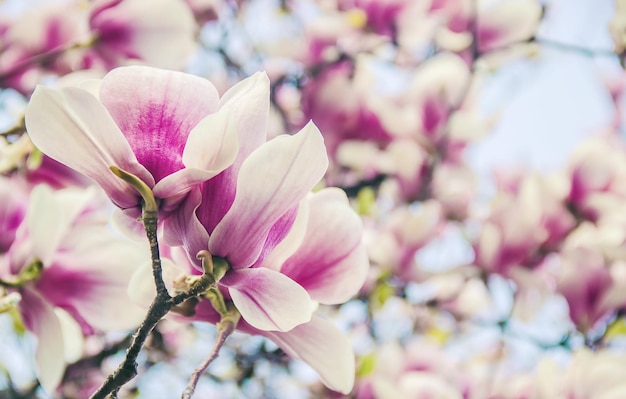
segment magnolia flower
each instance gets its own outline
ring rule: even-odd
[[[191,260],[199,251],[206,250],[227,262],[229,267],[218,285],[224,296],[241,313],[240,330],[272,339],[288,353],[309,363],[332,389],[348,393],[353,385],[354,359],[347,339],[328,322],[312,315],[317,304],[341,304],[357,293],[364,280],[368,264],[362,240],[361,220],[350,208],[346,195],[340,189],[328,188],[312,194],[308,193],[323,176],[328,163],[322,136],[312,122],[293,136],[281,135],[265,143],[269,107],[256,107],[243,112],[235,111],[241,145],[235,161],[218,176],[208,180],[192,191],[178,212],[165,225],[166,242],[174,245],[183,244]],[[265,79],[252,78],[243,83],[248,88],[232,99],[234,109],[249,96],[260,99],[269,99],[269,82]],[[192,312],[194,319],[217,323],[220,316],[207,301],[200,301]],[[201,270],[197,263],[188,267],[185,274],[200,274]],[[133,281],[150,281],[136,277]],[[184,264],[179,258],[176,263]]]
[[[252,267],[241,267],[244,261],[236,252],[226,258],[231,267],[217,285],[224,296],[242,315],[236,329],[251,334],[265,336],[273,341],[292,357],[302,360],[315,369],[329,388],[344,393],[351,391],[354,380],[354,356],[348,339],[327,320],[312,314],[317,304],[341,304],[356,294],[364,281],[368,265],[367,258],[361,241],[362,229],[360,220],[349,207],[345,194],[338,189],[328,188],[314,194],[309,194],[300,201],[296,211],[292,210],[272,224],[269,235],[256,234],[240,239],[242,232],[257,232],[261,229],[256,219],[270,219],[268,212],[257,209],[258,218],[250,218],[239,213],[238,224],[215,229],[208,245],[216,235],[218,240],[234,239],[244,256],[254,252],[255,244],[262,243],[262,249]],[[164,272],[166,283],[172,294],[176,293],[176,282],[181,280],[180,275],[196,275],[201,273],[177,247],[170,250],[173,263],[165,259]],[[150,269],[146,267],[137,271],[130,284],[130,290],[135,301],[147,307],[156,290],[150,278]],[[182,313],[194,320],[218,323],[221,317],[207,300],[191,303],[191,308],[184,306]],[[216,244],[213,254],[219,254],[230,245]],[[252,209],[256,202],[247,197],[248,204]],[[283,190],[274,202],[287,195]],[[270,178],[265,183],[272,186]],[[241,176],[238,182],[246,181]],[[259,198],[259,203],[266,203]]]
[[[46,391],[53,392],[62,379],[66,361],[76,361],[82,353],[79,343],[83,334],[90,334],[96,330],[110,330],[129,329],[137,325],[141,319],[143,310],[129,302],[126,294],[128,281],[136,265],[149,261],[144,255],[147,249],[114,236],[105,223],[107,215],[94,210],[102,208],[102,201],[94,202],[96,191],[65,189],[54,192],[48,186],[40,185],[33,189],[27,211],[8,252],[0,258],[0,284],[10,291],[18,292],[21,297],[18,307],[26,328],[37,336],[36,363],[37,374],[42,385]]]
[[[247,87],[245,82],[235,87],[220,100],[216,89],[209,81],[191,75],[141,66],[115,68],[100,81],[89,81],[82,86],[53,89],[37,86],[26,112],[26,126],[33,143],[45,154],[96,181],[118,207],[133,216],[137,216],[140,205],[140,196],[131,186],[114,175],[109,169],[113,165],[134,175],[152,189],[156,198],[161,201],[161,211],[166,214],[174,209],[193,186],[218,174],[232,163],[237,153],[237,132],[230,116],[230,103]],[[252,78],[258,80],[267,79],[260,74]]]

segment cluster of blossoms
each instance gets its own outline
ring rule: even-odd
[[[468,151],[494,129],[498,115],[485,113],[481,101],[491,73],[539,53],[544,45],[538,32],[552,8],[534,0],[330,0],[311,1],[157,0],[52,1],[26,11],[10,5],[0,23],[0,100],[6,102],[0,123],[11,123],[0,138],[0,319],[8,336],[35,336],[32,361],[34,374],[23,377],[0,350],[0,365],[9,369],[0,391],[59,397],[153,396],[150,392],[187,397],[218,393],[254,397],[307,397],[489,399],[619,398],[626,392],[623,339],[626,329],[626,146],[620,136],[623,81],[606,85],[613,109],[612,126],[580,144],[563,167],[550,173],[522,169],[494,171],[494,193],[487,202],[480,194],[482,180],[468,158]],[[621,1],[609,29],[615,44],[614,61],[624,56]],[[163,375],[178,375],[171,393]],[[206,325],[216,346],[207,347]]]

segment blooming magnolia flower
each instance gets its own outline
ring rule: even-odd
[[[102,201],[94,202],[96,191],[66,189],[55,192],[42,184],[33,189],[26,214],[7,253],[0,258],[0,284],[10,291],[17,291],[22,296],[18,306],[26,328],[38,337],[36,356],[37,373],[43,388],[52,393],[61,380],[65,366],[65,359],[75,361],[83,352],[76,346],[83,334],[90,334],[96,330],[115,330],[132,328],[140,322],[143,312],[141,308],[128,303],[127,288],[128,281],[136,265],[149,261],[146,254],[147,248],[115,237],[106,226],[106,215],[96,210],[102,208]]]
[[[235,241],[241,243],[252,242],[239,246],[246,254],[253,250],[255,242],[263,242],[263,247],[253,267],[242,268],[237,256],[225,258],[232,266],[218,284],[225,298],[235,306],[242,317],[236,329],[250,334],[266,336],[294,358],[303,360],[316,370],[329,388],[344,393],[351,391],[354,380],[354,357],[348,339],[327,320],[312,314],[317,304],[342,304],[359,290],[365,278],[368,262],[361,240],[362,228],[358,217],[349,207],[346,196],[339,189],[329,188],[307,196],[298,203],[297,211],[288,211],[272,225],[267,239],[262,234]],[[176,266],[166,260],[163,265],[166,283],[175,294],[175,281],[180,281],[180,274],[200,274],[198,268],[190,263],[175,247],[171,254]],[[150,278],[151,270],[147,267],[138,271],[131,282],[130,289],[136,301],[147,307],[155,291]],[[182,313],[194,320],[218,323],[221,317],[206,299]],[[255,218],[239,218],[239,225],[215,234],[230,234],[225,237],[237,238],[237,229],[259,231]],[[223,247],[218,245],[212,250],[219,255]],[[258,210],[260,219],[267,218],[268,214]]]
[[[152,189],[156,198],[161,200],[161,209],[166,214],[175,208],[192,186],[215,176],[232,163],[237,151],[237,132],[230,118],[230,104],[246,86],[245,82],[235,87],[220,100],[214,86],[208,81],[191,75],[141,66],[115,68],[100,81],[94,81],[81,87],[67,87],[58,90],[37,86],[26,112],[26,126],[33,143],[45,154],[95,180],[105,191],[116,205],[133,216],[138,215],[140,196],[131,186],[114,175],[108,168],[115,166],[136,176]],[[250,79],[266,79],[261,73]]]
[[[362,240],[362,227],[359,217],[350,209],[345,192],[330,187],[313,194],[307,194],[324,174],[328,163],[322,136],[312,122],[293,136],[283,135],[265,143],[269,111],[269,83],[267,79],[252,78],[243,83],[248,88],[232,98],[237,122],[240,146],[235,161],[219,175],[193,189],[178,212],[165,225],[165,240],[174,245],[183,244],[190,257],[208,248],[212,255],[226,261],[230,267],[218,285],[224,296],[241,313],[240,330],[272,339],[288,353],[305,361],[315,368],[330,387],[341,392],[349,392],[353,383],[354,361],[348,340],[328,322],[312,315],[317,303],[336,304],[344,302],[357,292],[365,279],[368,263]],[[217,323],[221,318],[207,301],[201,301],[192,312],[195,319]],[[237,103],[246,101],[246,95],[262,100],[265,105],[239,112]],[[185,274],[198,274],[202,272],[198,264],[189,265]],[[177,265],[185,264],[185,260],[177,259]],[[133,281],[148,281],[137,277]]]
[[[294,136],[282,135],[264,144],[269,110],[265,108],[255,113],[237,114],[237,121],[246,128],[239,129],[241,146],[235,162],[221,174],[201,184],[198,190],[189,197],[184,207],[168,226],[170,232],[165,235],[173,245],[177,236],[181,238],[191,256],[208,248],[211,254],[226,259],[231,268],[219,283],[229,288],[229,294],[242,316],[254,327],[265,330],[287,331],[300,324],[309,320],[312,309],[309,296],[304,288],[285,276],[285,269],[289,264],[288,255],[302,257],[299,264],[319,258],[319,265],[310,264],[311,272],[327,265],[345,264],[349,271],[357,255],[355,266],[364,275],[364,251],[361,245],[361,227],[357,217],[345,204],[345,194],[331,190],[325,190],[304,201],[305,196],[324,175],[328,162],[322,136],[314,124],[310,123]],[[250,80],[250,92],[269,99],[269,82],[265,79]],[[310,212],[321,212],[314,217],[309,217],[307,231],[316,225],[312,236],[294,253],[305,231],[299,223]],[[356,292],[362,279],[352,276],[346,280],[346,292]],[[340,229],[328,231],[329,226],[337,226],[340,221],[354,228],[351,232]],[[341,303],[350,297],[337,292],[331,303]],[[330,237],[341,232],[344,236],[331,245]],[[322,276],[305,275],[314,281]],[[344,278],[342,272],[334,278]],[[315,241],[318,246],[308,246]],[[323,291],[323,284],[316,282]],[[327,224],[318,226],[323,221]]]

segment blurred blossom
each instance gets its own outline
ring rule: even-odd
[[[173,69],[181,69],[196,47],[194,36],[196,28],[190,8],[181,0],[155,0],[148,2],[140,0],[98,0],[91,3],[88,17],[90,34],[93,42],[84,56],[83,63],[85,68],[101,68],[107,70],[130,63],[144,63],[154,67]]]
[[[609,350],[601,349],[595,352],[585,348],[574,351],[572,358],[564,365],[558,364],[555,360],[548,358],[541,361],[532,376],[532,384],[528,388],[528,399],[616,399],[622,397],[626,391],[625,376],[625,360],[624,356]]]
[[[96,330],[132,329],[140,322],[143,311],[138,307],[128,303],[126,292],[127,283],[136,265],[148,261],[145,247],[121,239],[113,235],[105,225],[106,215],[102,213],[102,202],[95,190],[83,190],[67,189],[53,192],[49,187],[41,185],[33,189],[28,207],[14,239],[6,253],[0,257],[0,278],[9,291],[17,290],[21,295],[19,308],[25,327],[36,335],[38,339],[36,354],[37,373],[42,385],[47,392],[52,393],[60,382],[66,363],[77,360],[82,354],[81,344],[83,334],[91,334]],[[110,253],[115,253],[120,257],[112,263]]]
[[[28,197],[25,187],[16,180],[0,176],[0,203],[2,203],[2,207],[0,207],[0,256],[6,253],[15,241],[17,231],[24,219],[26,212]]]
[[[472,45],[474,40],[477,50],[481,53],[497,50],[530,38],[534,35],[542,15],[542,5],[536,0],[515,0],[498,2],[478,1],[477,8],[471,0],[456,0],[444,2],[445,6],[431,11],[444,19],[444,26],[437,32],[436,39],[437,44],[448,50],[458,52],[465,50]],[[473,38],[472,32],[476,32],[476,38]]]
[[[83,43],[87,38],[88,33],[83,13],[77,3],[70,3],[66,6],[62,7],[57,4],[45,4],[30,9],[18,19],[11,21],[4,35],[4,42],[3,51],[0,57],[0,81],[3,85],[11,87],[24,94],[28,94],[46,73],[62,75],[70,72],[71,68],[68,64],[75,60],[76,52],[63,53],[75,44]]]
[[[622,61],[626,51],[626,1],[622,0],[615,0],[616,10],[615,8],[615,13],[612,18],[609,25],[609,29],[614,45],[614,51],[622,57]]]
[[[626,186],[624,185],[626,172],[626,154],[624,143],[619,138],[612,135],[607,135],[603,137],[594,137],[583,142],[575,151],[571,157],[569,165],[571,184],[569,199],[581,217],[587,218],[593,221],[603,216],[626,198]]]
[[[367,374],[363,376],[357,388],[356,398],[363,399],[411,398],[418,399],[439,398],[462,399],[462,394],[459,383],[458,365],[449,359],[441,347],[433,341],[426,339],[412,339],[405,348],[394,342],[382,345],[364,360],[370,363]]]
[[[536,175],[524,176],[515,189],[511,192],[501,191],[493,201],[491,213],[485,222],[475,245],[476,251],[476,263],[488,271],[508,276],[512,267],[534,268],[549,251],[556,249],[565,237],[574,227],[576,222],[565,206],[567,184],[561,176],[545,177]]]
[[[580,331],[586,332],[595,326],[597,322],[608,316],[613,312],[624,307],[626,303],[626,260],[611,261],[603,256],[599,248],[594,248],[592,240],[578,244],[572,242],[568,242],[566,248],[561,255],[561,266],[557,279],[557,291],[565,297],[569,306],[570,317]],[[579,227],[588,229],[588,237],[598,234],[597,230],[589,224]],[[580,237],[580,233],[574,233]]]
[[[464,165],[457,165],[444,163],[436,167],[433,173],[431,186],[431,190],[433,198],[441,203],[445,211],[446,216],[451,219],[463,220],[467,217],[469,206],[475,195],[477,183],[476,177],[471,169]]]
[[[95,69],[106,70],[131,63],[146,63],[156,67],[171,68],[182,68],[195,49],[194,35],[196,28],[191,12],[183,0],[160,0],[148,3],[141,0],[98,0],[86,7],[79,1],[45,4],[31,9],[18,18],[6,23],[6,28],[2,29],[3,52],[0,56],[0,82],[26,95],[47,75],[60,76],[79,69]]]
[[[428,201],[415,208],[396,208],[387,218],[384,225],[378,228],[373,232],[368,244],[368,249],[370,260],[385,268],[390,269],[394,275],[406,282],[415,281],[421,281],[423,272],[419,271],[415,258],[415,254],[418,249],[424,246],[430,241],[436,238],[443,228],[445,221],[443,217],[441,205],[435,201]]]
[[[386,143],[390,141],[391,135],[383,126],[375,106],[378,102],[376,93],[372,89],[371,82],[372,76],[365,59],[354,66],[348,62],[342,62],[326,69],[313,80],[309,81],[302,89],[302,107],[306,118],[312,119],[324,134],[328,150],[331,156],[335,154],[341,142],[354,139],[370,141],[378,143]]]

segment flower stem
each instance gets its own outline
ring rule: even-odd
[[[203,361],[199,367],[195,369],[191,376],[188,384],[181,397],[181,399],[191,399],[201,376],[209,366],[217,357],[221,348],[224,344],[226,340],[234,331],[238,322],[240,315],[236,309],[231,307],[224,315],[223,313],[221,319],[217,326],[218,332],[215,344],[209,356]]]

